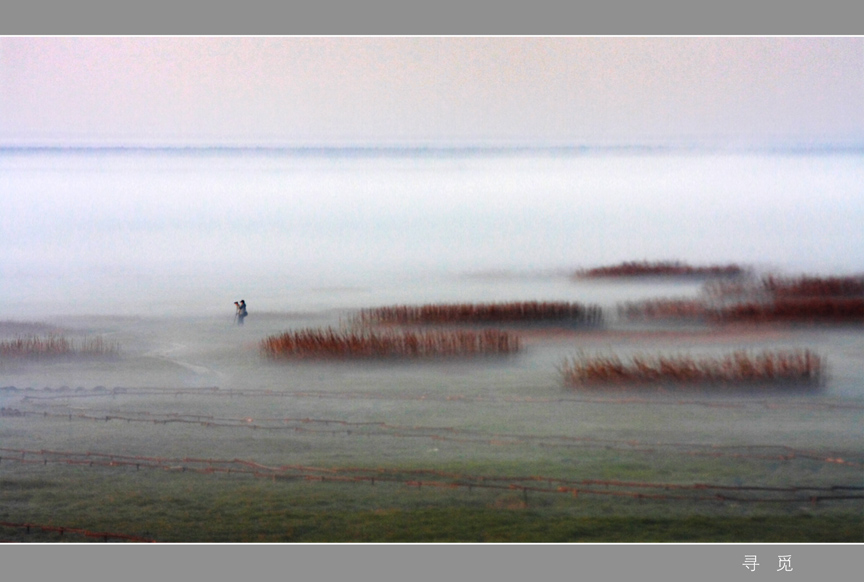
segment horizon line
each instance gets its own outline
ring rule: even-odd
[[[234,144],[222,143],[176,144],[164,143],[142,144],[126,144],[118,143],[90,144],[72,143],[68,144],[46,143],[36,144],[0,143],[0,153],[55,152],[81,152],[100,153],[123,152],[234,152],[285,152],[313,154],[318,153],[370,153],[403,154],[490,153],[544,152],[550,153],[631,152],[778,152],[849,152],[864,151],[864,141],[858,142],[832,142],[765,144],[677,143],[634,143],[600,144],[577,143],[571,144],[380,144],[284,144],[262,143]]]

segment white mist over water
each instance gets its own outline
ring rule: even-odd
[[[0,153],[0,268],[0,319],[57,314],[203,314],[223,312],[242,297],[256,309],[298,311],[412,302],[531,299],[591,300],[590,287],[578,291],[564,278],[502,279],[499,285],[473,285],[465,273],[549,274],[628,260],[681,260],[695,264],[734,262],[795,272],[851,273],[864,271],[864,158],[863,154],[599,153],[568,154],[533,152],[483,154],[390,155],[338,150],[313,154],[288,151],[105,151],[63,150]]]

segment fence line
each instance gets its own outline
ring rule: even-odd
[[[625,440],[562,435],[530,435],[514,433],[485,433],[481,431],[451,427],[415,426],[397,425],[378,421],[354,422],[337,419],[319,419],[306,417],[266,418],[261,419],[216,417],[208,415],[139,412],[132,416],[117,413],[101,415],[90,415],[83,413],[15,410],[14,416],[75,420],[143,422],[156,424],[179,423],[193,424],[208,428],[240,428],[270,430],[283,430],[314,435],[341,435],[355,437],[371,437],[426,438],[439,441],[500,446],[532,444],[543,447],[599,447],[636,452],[654,453],[657,448],[691,449],[678,452],[692,456],[743,458],[761,460],[786,461],[800,459],[860,467],[864,465],[862,461],[843,458],[842,453],[793,448],[785,445],[705,445],[675,442],[645,442],[631,439]],[[780,449],[781,453],[763,454],[722,451],[718,448],[731,449]],[[340,430],[307,428],[311,426],[338,426]]]
[[[713,400],[648,398],[640,396],[591,397],[581,396],[538,397],[534,396],[474,396],[434,393],[412,394],[396,394],[350,391],[307,391],[293,392],[267,389],[259,390],[225,389],[217,387],[187,388],[170,388],[148,387],[131,388],[117,387],[112,389],[102,388],[87,389],[50,388],[36,389],[30,388],[0,387],[0,395],[4,392],[22,395],[22,401],[59,400],[113,396],[174,396],[267,397],[354,400],[370,399],[381,400],[482,403],[546,404],[569,403],[618,404],[685,405],[739,409],[756,406],[772,409],[840,410],[864,410],[864,404],[850,402],[777,402],[769,400],[748,398],[736,401],[717,401]]]
[[[0,521],[0,526],[10,528],[21,529],[25,529],[28,534],[33,530],[37,529],[43,532],[55,532],[61,535],[67,534],[78,535],[94,538],[100,538],[106,542],[110,539],[117,539],[137,543],[155,543],[155,540],[138,536],[120,533],[102,532],[96,532],[84,529],[62,526],[58,526],[30,523],[17,523]]]
[[[268,466],[251,460],[237,459],[162,458],[104,453],[16,449],[0,448],[1,452],[13,454],[0,457],[0,461],[10,461],[26,464],[66,463],[71,465],[93,467],[130,467],[205,474],[222,473],[244,474],[275,481],[301,479],[312,482],[383,483],[420,488],[424,487],[458,489],[518,490],[526,496],[528,492],[545,493],[587,494],[661,500],[697,501],[776,502],[810,502],[864,499],[864,495],[850,493],[864,491],[864,487],[844,485],[821,487],[802,485],[782,487],[750,486],[735,486],[699,483],[686,484],[609,480],[569,480],[544,476],[504,476],[470,475],[426,469],[373,468],[353,467],[330,468],[299,465]],[[804,495],[773,497],[768,495],[798,493]],[[730,496],[727,492],[747,493],[751,496]],[[663,492],[644,492],[647,488]],[[546,487],[536,485],[545,481]],[[418,477],[431,477],[427,481]],[[667,493],[673,490],[678,494]]]
[[[122,414],[89,415],[81,412],[41,412],[15,409],[15,417],[28,417],[76,420],[141,422],[157,424],[177,423],[194,424],[207,428],[240,428],[270,430],[282,430],[313,435],[368,437],[426,438],[438,441],[499,446],[531,444],[542,447],[598,447],[635,452],[655,453],[657,448],[673,448],[685,455],[781,461],[800,459],[860,467],[864,465],[864,461],[844,458],[844,453],[795,448],[785,445],[714,445],[674,442],[647,442],[630,439],[600,439],[592,437],[561,435],[531,435],[515,433],[485,433],[478,430],[436,426],[406,426],[377,421],[354,422],[337,419],[323,419],[304,417],[271,418],[255,419],[249,417],[239,418],[216,417],[211,415],[137,412],[135,417]],[[768,450],[780,449],[781,453],[731,452],[727,449]],[[323,425],[341,427],[337,430],[310,428]]]

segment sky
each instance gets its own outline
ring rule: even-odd
[[[864,145],[864,38],[858,37],[69,37],[0,37],[0,145],[286,145],[291,146],[364,145],[550,145],[715,144],[741,146]]]
[[[257,284],[257,300],[291,286],[340,285],[379,273],[576,268],[637,259],[764,263],[795,269],[860,272],[862,263],[862,152],[864,148],[864,37],[646,37],[0,37],[0,148],[36,146],[179,146],[399,147],[709,145],[708,155],[646,156],[632,152],[593,156],[317,156],[247,155],[243,152],[163,152],[156,154],[0,151],[0,304],[7,313],[94,312],[132,309],[169,295],[176,305],[198,305],[205,293],[252,297]],[[725,149],[839,147],[835,155],[790,155]],[[213,297],[204,307],[221,308],[225,298]]]

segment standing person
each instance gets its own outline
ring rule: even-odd
[[[243,325],[245,317],[248,315],[245,300],[241,300],[238,306],[238,324]]]
[[[241,310],[239,302],[235,301],[234,303],[235,307],[235,315],[234,322],[238,324],[238,326],[241,322],[239,320],[240,312]]]

